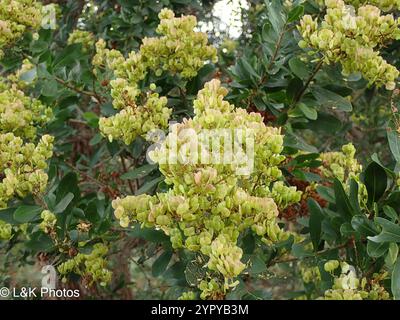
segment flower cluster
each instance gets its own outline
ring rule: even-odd
[[[339,261],[335,260],[331,260],[327,261],[324,265],[324,270],[327,272],[331,273],[338,268],[339,268],[340,264]]]
[[[353,7],[358,7],[369,4],[377,7],[386,12],[400,9],[400,1],[398,0],[345,0],[346,3],[355,6]]]
[[[36,145],[33,143],[24,143],[20,137],[16,137],[13,133],[0,133],[0,170],[2,173],[0,184],[0,208],[6,207],[9,200],[16,196],[23,197],[30,193],[37,195],[44,191],[46,186],[48,177],[44,170],[47,168],[46,160],[52,156],[52,149],[53,137],[45,134]]]
[[[199,289],[201,290],[200,298],[204,300],[206,299],[213,300],[221,300],[224,296],[226,289],[219,283],[217,279],[212,278],[210,279],[205,279],[201,281],[199,285]]]
[[[87,52],[93,49],[95,43],[95,39],[94,35],[90,32],[76,29],[69,35],[68,42],[67,40],[68,45],[74,44],[78,44],[78,43],[82,44],[82,48],[83,52]]]
[[[166,107],[167,99],[154,94],[148,95],[148,101],[142,106],[137,106],[137,99],[141,92],[138,83],[146,77],[147,73],[151,70],[159,77],[165,70],[173,74],[178,74],[183,78],[191,78],[197,75],[197,71],[202,67],[207,60],[216,60],[216,49],[207,45],[207,38],[204,33],[192,31],[197,23],[195,16],[183,16],[176,19],[172,10],[164,9],[158,14],[161,20],[157,30],[162,36],[153,38],[144,38],[139,51],[130,53],[126,60],[120,51],[106,49],[106,43],[101,39],[96,44],[96,53],[92,62],[95,67],[108,69],[112,71],[116,78],[110,82],[113,105],[116,109],[123,109],[120,113],[107,119],[100,119],[100,131],[110,139],[122,139],[127,145],[138,136],[146,137],[147,132],[157,128],[165,129],[172,111]]]
[[[394,18],[393,14],[381,15],[380,9],[370,5],[360,6],[356,12],[354,7],[345,4],[344,0],[326,0],[327,12],[321,24],[318,24],[318,19],[314,19],[309,15],[305,15],[302,19],[298,28],[303,38],[298,45],[303,48],[310,47],[323,54],[323,58],[326,63],[331,63],[340,62],[342,66],[342,71],[345,76],[355,73],[361,73],[371,86],[374,82],[378,87],[383,85],[389,90],[393,90],[396,86],[396,81],[399,76],[399,71],[393,66],[388,63],[380,56],[379,49],[388,42],[396,39],[400,39],[400,20]]]
[[[107,118],[100,118],[99,125],[101,131],[111,142],[115,139],[124,141],[124,143],[128,145],[135,140],[138,135],[142,135],[153,130],[160,128],[166,128],[168,125],[168,120],[172,112],[172,110],[167,107],[167,97],[159,97],[158,93],[149,94],[145,105],[141,106],[127,106],[114,116]]]
[[[323,299],[328,300],[385,300],[389,299],[390,295],[380,283],[380,282],[386,278],[387,274],[374,274],[372,280],[368,282],[366,278],[359,280],[353,267],[342,261],[341,266],[341,273],[339,277],[335,277],[332,289],[325,291]],[[333,269],[339,268],[339,263],[331,261],[335,264],[328,268],[332,273]]]
[[[190,78],[196,76],[198,70],[204,65],[204,61],[209,60],[216,62],[217,56],[217,52],[215,48],[207,45],[208,40],[206,34],[193,31],[197,24],[197,20],[195,16],[183,16],[177,19],[171,10],[164,9],[159,13],[160,23],[156,31],[163,36],[156,38],[145,38],[140,49],[141,54],[146,65],[151,69],[159,72],[166,71],[172,72],[173,74],[178,73],[185,78]]]
[[[161,229],[168,235],[174,248],[183,248],[204,254],[209,258],[206,264],[210,274],[209,279],[200,283],[201,298],[212,297],[217,293],[222,294],[238,283],[234,279],[244,270],[245,265],[242,261],[242,250],[237,245],[239,234],[246,229],[250,228],[267,243],[286,239],[289,235],[279,227],[277,217],[279,212],[277,205],[271,197],[262,195],[269,192],[282,199],[294,198],[284,194],[290,189],[277,187],[273,188],[273,182],[279,179],[282,174],[278,166],[285,158],[281,153],[283,149],[283,138],[279,128],[267,127],[258,113],[249,113],[243,109],[236,109],[223,98],[227,95],[227,89],[221,87],[219,80],[212,80],[206,84],[204,89],[199,92],[194,104],[195,117],[173,126],[172,131],[156,150],[149,153],[152,160],[158,162],[160,170],[165,177],[165,182],[173,187],[168,192],[151,195],[130,196],[112,201],[116,216],[122,227],[126,227],[132,222],[139,222],[145,227]],[[184,165],[173,160],[186,155],[187,150],[194,150],[192,145],[204,129],[211,130],[226,129],[234,135],[237,129],[250,130],[252,139],[242,139],[243,150],[252,145],[254,154],[247,155],[241,150],[230,150],[223,142],[217,150],[234,158],[229,164],[191,161]],[[211,159],[213,151],[208,141],[197,146],[203,151],[205,158]],[[248,164],[254,158],[254,170],[243,175],[238,173],[243,163]],[[211,275],[223,275],[223,283],[220,276]],[[175,143],[177,150],[173,152]]]
[[[89,286],[96,282],[99,282],[101,286],[106,286],[111,280],[112,273],[106,267],[106,260],[104,259],[108,252],[107,246],[101,243],[98,243],[93,246],[93,251],[89,254],[78,253],[75,257],[65,262],[58,266],[58,270],[61,275],[66,275],[72,273],[74,273],[81,276]],[[65,282],[66,278],[63,279]]]
[[[3,90],[0,93],[0,133],[12,133],[17,136],[31,140],[36,137],[36,126],[40,126],[49,121],[52,115],[52,110],[44,105],[38,100],[25,95],[25,94],[14,85],[8,85],[4,83],[0,84]]]
[[[7,240],[11,239],[12,235],[12,228],[11,224],[7,223],[4,221],[0,220],[0,240]]]
[[[1,50],[18,40],[28,30],[35,30],[40,27],[42,19],[42,5],[37,0],[2,0],[0,6],[0,59],[5,53]]]
[[[53,233],[57,222],[57,218],[56,218],[55,214],[48,210],[44,210],[41,214],[41,218],[43,219],[39,226],[40,229],[44,232],[48,234]]]
[[[192,291],[187,291],[189,292],[183,292],[181,296],[177,299],[180,300],[196,300],[196,293]]]
[[[308,284],[309,283],[316,283],[320,281],[321,281],[321,276],[320,271],[318,266],[311,267],[307,266],[300,266],[300,270],[301,276],[304,282],[304,283]]]
[[[355,157],[356,150],[353,144],[349,143],[349,144],[342,146],[342,152],[328,152],[319,154],[322,161],[321,171],[323,175],[327,178],[336,178],[344,184],[346,184],[352,178],[358,180],[358,177],[362,170],[362,166],[360,165],[358,161]]]
[[[290,186],[286,186],[283,181],[278,181],[273,184],[272,189],[264,189],[262,193],[265,196],[271,197],[277,205],[280,211],[283,210],[292,204],[300,202],[302,197],[302,192],[298,191],[296,187]]]

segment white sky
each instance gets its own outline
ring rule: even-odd
[[[213,12],[213,16],[217,18],[221,21],[220,27],[221,31],[227,31],[228,35],[232,38],[237,38],[241,35],[242,25],[240,18],[241,11],[242,9],[246,10],[249,8],[248,4],[246,0],[221,0],[214,4]],[[206,26],[207,29],[210,26]]]

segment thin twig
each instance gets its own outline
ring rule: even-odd
[[[300,92],[299,92],[294,100],[293,105],[296,105],[301,99],[305,93],[311,83],[321,68],[323,64],[323,59],[321,59],[318,63],[312,74],[311,74],[306,83]]]
[[[314,256],[304,257],[307,258],[313,258],[313,257],[321,255],[330,251],[335,250],[342,249],[348,246],[349,243],[347,242],[345,243],[340,245],[332,248],[328,248],[318,252],[316,252]],[[273,260],[267,265],[270,266],[280,263],[284,263],[293,262],[300,260],[300,258],[293,257],[293,258],[284,259],[280,260],[279,259]]]
[[[120,155],[121,161],[124,173],[127,173],[128,171],[126,166],[125,159],[121,153]],[[135,194],[135,191],[131,180],[129,179],[127,179],[127,182],[130,190],[132,194]]]

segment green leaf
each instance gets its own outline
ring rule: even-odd
[[[54,210],[54,213],[61,213],[66,209],[73,199],[74,198],[74,194],[72,193],[68,193],[56,206]]]
[[[367,252],[370,257],[375,258],[379,258],[383,256],[387,251],[389,247],[389,244],[387,243],[377,243],[372,241],[368,241],[367,246]]]
[[[298,105],[303,114],[309,119],[312,120],[316,120],[318,118],[318,114],[316,110],[314,108],[310,107],[309,107],[303,103],[301,103]]]
[[[352,207],[355,214],[361,214],[361,209],[359,203],[358,195],[359,189],[358,183],[352,178],[350,182],[350,193],[349,197],[350,203]]]
[[[170,243],[170,241],[169,237],[165,235],[162,231],[146,228],[141,228],[139,224],[136,224],[133,230],[129,232],[130,237],[135,237],[143,239],[150,242],[159,243]]]
[[[204,278],[206,274],[206,270],[201,263],[200,263],[196,260],[192,261],[190,261],[187,265],[184,272],[187,283],[191,286],[198,286],[200,279]]]
[[[56,198],[57,203],[61,201],[69,192],[73,193],[75,197],[75,199],[79,198],[80,194],[80,191],[78,185],[78,180],[77,176],[74,172],[70,172],[64,176],[61,180],[57,189],[57,200]]]
[[[300,79],[296,77],[289,82],[286,92],[287,90],[287,96],[291,101],[295,101],[300,94],[304,87],[303,85],[303,81]]]
[[[79,43],[75,44],[69,45],[60,52],[55,59],[53,64],[54,68],[55,69],[59,69],[62,67],[69,66],[71,65],[81,58],[82,58],[82,44]]]
[[[334,191],[330,188],[325,186],[319,185],[317,185],[317,191],[320,196],[325,200],[331,203],[335,203],[335,196]]]
[[[47,79],[44,83],[41,90],[41,94],[46,97],[53,97],[57,95],[58,91],[58,89],[57,82],[54,80]]]
[[[387,205],[386,204],[383,208],[383,210],[386,216],[390,218],[393,221],[391,222],[396,222],[398,219],[399,218],[398,215],[395,210],[391,207]]]
[[[156,187],[156,185],[160,182],[164,180],[164,177],[158,177],[154,179],[145,183],[143,186],[136,191],[135,195],[138,195],[143,194],[151,190]]]
[[[258,255],[253,255],[250,261],[251,263],[251,268],[249,272],[252,274],[258,274],[266,271],[267,269],[267,267],[265,261]]]
[[[15,210],[14,215],[14,220],[21,223],[26,223],[31,221],[34,219],[41,213],[42,209],[41,207],[37,206],[26,205],[22,205]]]
[[[322,106],[328,106],[348,112],[352,111],[352,105],[350,101],[339,95],[333,92],[320,87],[315,87],[312,91],[314,96]]]
[[[32,235],[30,240],[26,242],[26,247],[36,253],[37,252],[49,252],[54,249],[54,244],[51,238],[47,235],[40,231],[38,232],[37,232]]]
[[[400,162],[400,138],[398,133],[394,128],[390,128],[390,126],[387,130],[387,139],[388,137],[389,146],[393,156],[397,162]]]
[[[379,231],[372,221],[370,221],[364,214],[360,214],[354,216],[351,221],[351,225],[354,230],[358,232],[363,236],[366,237],[370,236],[374,236],[379,233]]]
[[[379,217],[374,220],[382,227],[382,230],[380,234],[376,236],[372,237],[368,237],[368,239],[374,242],[380,243],[387,242],[393,242],[400,243],[400,226],[383,218]]]
[[[265,42],[269,41],[270,40],[271,24],[268,22],[266,22],[263,26],[261,36],[262,36],[262,40]]]
[[[290,69],[298,78],[303,79],[308,77],[309,76],[309,72],[308,65],[302,61],[298,58],[297,57],[293,57],[293,58],[289,60],[289,65]]]
[[[315,251],[318,251],[319,246],[321,239],[321,226],[324,216],[322,210],[320,206],[314,199],[310,198],[308,201],[308,205],[310,214],[309,225],[310,233],[310,237],[312,241],[313,245]]]
[[[317,153],[318,151],[315,147],[308,144],[301,138],[297,136],[292,133],[287,132],[284,137],[284,146],[292,148],[310,152],[313,153]]]
[[[11,207],[12,208],[1,209],[0,212],[0,220],[1,220],[7,223],[12,224],[17,224],[17,220],[16,222],[14,218],[14,213],[17,208]]]
[[[89,126],[93,128],[97,128],[98,126],[99,119],[98,115],[97,115],[93,112],[85,112],[84,114],[83,112],[83,117],[87,122]]]
[[[354,230],[349,222],[344,222],[340,227],[340,232],[343,237],[347,238],[351,237],[354,233]]]
[[[288,17],[287,22],[290,23],[295,21],[299,19],[299,17],[303,15],[304,13],[304,7],[301,5],[294,7],[288,14]]]
[[[242,237],[242,242],[241,247],[245,255],[246,254],[252,254],[255,248],[255,241],[254,236],[252,232],[247,232],[243,238]]]
[[[313,256],[313,253],[306,248],[306,243],[296,243],[292,245],[292,249],[291,252],[293,256],[297,258],[301,258]]]
[[[149,174],[158,168],[158,165],[151,164],[147,164],[138,168],[132,169],[134,170],[129,171],[121,176],[121,179],[125,180],[130,179],[135,179],[142,178]]]
[[[349,198],[347,196],[344,190],[342,183],[336,178],[335,177],[334,184],[334,188],[336,201],[336,205],[338,210],[338,213],[342,215],[346,220],[351,220],[351,219],[353,215],[353,210],[350,204]]]
[[[398,257],[392,272],[391,283],[391,289],[393,296],[395,300],[400,300],[400,258]]]
[[[250,63],[245,59],[244,58],[240,60],[242,64],[242,65],[247,73],[254,79],[260,80],[261,78],[261,76],[257,74],[257,73]]]
[[[164,273],[172,257],[172,251],[168,250],[166,251],[164,251],[154,262],[152,266],[152,272],[153,276],[157,277]]]
[[[306,128],[316,132],[326,132],[332,134],[337,134],[341,129],[343,125],[343,123],[335,117],[332,115],[322,112],[318,111],[318,120],[313,121],[309,121],[306,125]]]
[[[387,266],[393,266],[395,263],[398,256],[399,249],[397,244],[395,243],[390,243],[388,252],[385,258],[385,262]]]
[[[373,161],[367,168],[365,172],[364,180],[368,194],[368,203],[371,204],[378,201],[384,193],[387,187],[387,176],[386,172],[380,165]]]
[[[284,10],[283,10],[281,1],[271,0],[273,1],[265,1],[266,5],[268,9],[268,17],[271,24],[276,33],[280,33],[285,24],[285,19],[283,15]]]

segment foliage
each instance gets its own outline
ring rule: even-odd
[[[42,265],[54,265],[60,278],[59,288],[80,288],[82,298],[255,299],[400,299],[400,188],[399,43],[398,1],[282,1],[248,0],[249,9],[241,11],[243,31],[239,39],[221,38],[224,33],[214,29],[208,34],[199,31],[211,22],[212,1],[177,0],[109,1],[45,1],[9,0],[0,4],[0,209],[0,287],[17,282],[15,278]],[[241,140],[240,150],[230,151],[222,143],[217,150],[230,156],[230,163],[214,163],[210,138],[211,129],[224,133],[223,141]],[[49,9],[55,12],[56,24],[51,29],[41,23]],[[200,150],[207,161],[201,162],[188,158],[189,150]],[[253,150],[254,159],[242,151]],[[245,129],[255,134],[250,141]],[[170,162],[175,146],[177,156]]]

